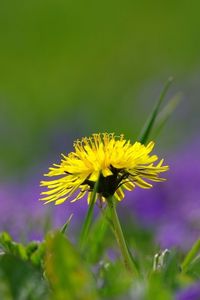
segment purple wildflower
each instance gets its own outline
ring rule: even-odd
[[[176,298],[176,300],[199,300],[200,298],[200,282],[198,282],[188,287],[183,289],[177,293]]]

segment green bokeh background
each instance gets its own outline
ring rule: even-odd
[[[178,145],[184,145],[191,136],[195,139],[198,132],[199,116],[200,40],[200,2],[196,0],[192,1],[103,1],[76,1],[58,0],[40,1],[36,0],[22,1],[13,1],[7,0],[0,3],[0,98],[1,106],[0,115],[1,125],[0,162],[3,177],[15,174],[24,174],[24,171],[49,159],[52,153],[62,151],[71,145],[74,138],[100,131],[123,133],[134,139],[138,133],[164,83],[171,74],[176,78],[168,97],[180,91],[184,94],[182,104],[166,127],[160,140],[161,147],[170,149]]]

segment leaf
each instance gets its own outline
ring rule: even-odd
[[[85,300],[94,300],[99,299],[95,290],[95,283],[93,279],[92,275],[87,269],[76,249],[74,247],[62,233],[59,232],[52,235],[49,235],[46,240],[46,250],[45,269],[45,273],[52,287],[53,295],[53,300],[70,300],[74,299]]]
[[[187,275],[188,275],[193,278],[199,280],[200,280],[200,256],[199,256],[195,258],[190,264],[187,269],[187,273],[186,271]]]
[[[163,300],[170,300],[174,299],[172,296],[172,291],[176,289],[178,289],[177,288],[179,284],[179,277],[181,270],[179,264],[179,259],[178,254],[175,250],[170,251],[166,250],[165,251],[158,253],[158,257],[154,256],[154,271],[150,272],[147,284],[147,290],[145,300],[149,300],[153,299],[158,300],[162,299]],[[155,257],[156,259],[156,264],[155,261]]]
[[[155,105],[146,122],[139,135],[138,139],[141,143],[145,144],[148,140],[150,134],[154,125],[155,121],[160,109],[160,107],[169,88],[173,80],[173,77],[170,77],[166,83]]]
[[[155,123],[155,129],[153,133],[154,139],[160,132],[165,125],[168,120],[175,110],[179,104],[181,100],[181,94],[179,93],[177,94],[171,98],[165,106],[158,115],[157,120]]]
[[[43,262],[44,254],[45,250],[45,246],[44,242],[31,241],[29,244],[25,245],[16,242],[12,240],[11,236],[6,232],[3,232],[0,236],[0,245],[3,251],[3,254],[10,254],[21,259],[25,261],[30,261],[34,266],[41,267]]]
[[[161,272],[163,276],[163,282],[169,287],[176,288],[177,286],[177,277],[180,275],[181,271],[180,263],[179,254],[177,251],[173,250],[171,250],[165,258],[164,261],[164,265],[163,272]]]
[[[163,280],[162,274],[159,272],[154,272],[148,281],[147,286],[145,293],[145,297],[141,299],[150,300],[170,300],[174,299],[174,296],[173,298],[169,287]]]
[[[200,250],[200,239],[198,239],[193,245],[192,247],[187,254],[183,261],[181,265],[182,271],[183,272],[187,272],[187,271],[190,266],[190,265],[196,256],[199,254]]]
[[[49,299],[48,294],[48,288],[46,283],[42,276],[42,272],[35,268],[28,262],[21,259],[10,254],[5,254],[0,256],[0,299],[13,300],[47,300]]]
[[[96,262],[102,258],[103,253],[106,249],[108,242],[106,238],[106,233],[108,233],[108,223],[106,219],[105,215],[100,215],[95,221],[91,229],[90,234],[88,238],[88,247],[87,247],[85,252],[84,253],[84,257],[87,261],[92,262]]]
[[[130,288],[133,283],[133,278],[130,273],[125,270],[124,266],[121,261],[120,261],[113,262],[106,262],[102,263],[100,270],[99,268],[99,273],[98,275],[101,280],[101,285],[99,288],[100,295],[105,299],[117,299],[113,297],[115,297],[119,296],[129,291]]]
[[[46,247],[45,242],[39,242],[41,243],[36,242],[32,241],[34,242],[29,243],[26,248],[26,253],[27,251],[28,258],[30,261],[34,266],[42,268],[43,263],[44,259],[45,251]]]
[[[4,252],[4,253],[11,254],[25,260],[27,259],[26,248],[20,243],[18,243],[12,240],[11,236],[6,232],[2,232],[0,236],[0,246]]]

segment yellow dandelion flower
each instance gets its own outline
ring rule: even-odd
[[[74,143],[74,152],[69,153],[66,157],[63,153],[60,164],[53,164],[53,167],[49,168],[49,172],[45,176],[58,178],[47,181],[41,181],[41,186],[47,187],[47,191],[42,192],[42,199],[45,203],[54,202],[59,205],[74,195],[72,202],[82,198],[88,192],[88,202],[90,202],[92,192],[96,182],[99,178],[97,193],[96,197],[104,201],[113,194],[119,200],[124,199],[124,190],[132,190],[137,186],[146,189],[153,187],[149,181],[161,182],[166,179],[159,177],[159,174],[168,170],[168,166],[163,166],[163,160],[160,160],[158,164],[153,163],[159,159],[156,155],[150,155],[155,143],[150,141],[146,146],[138,142],[131,144],[130,140],[125,140],[124,135],[116,136],[112,133],[93,134],[90,138],[85,137],[79,140]]]

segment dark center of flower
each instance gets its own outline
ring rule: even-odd
[[[121,171],[121,169],[117,169],[112,166],[110,168],[113,174],[109,176],[105,177],[101,174],[100,175],[99,182],[98,186],[97,193],[101,194],[103,197],[108,198],[109,196],[113,195],[118,188],[122,180],[124,179],[129,175]],[[95,189],[94,188],[95,182],[86,179],[84,183],[89,185],[91,190]]]

